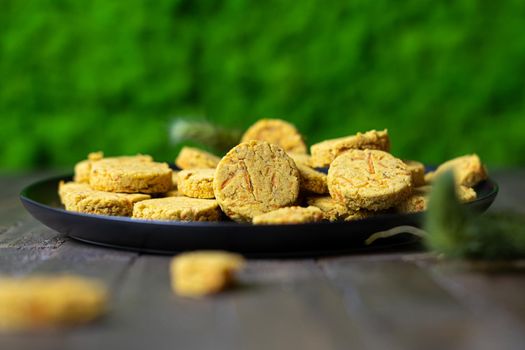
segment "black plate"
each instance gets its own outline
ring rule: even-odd
[[[77,213],[64,210],[59,200],[57,189],[60,180],[70,180],[72,177],[60,176],[39,181],[25,188],[20,195],[21,201],[29,212],[38,220],[47,226],[78,240],[98,245],[143,252],[170,254],[186,250],[207,249],[218,249],[239,252],[249,256],[265,257],[288,256],[314,256],[330,254],[338,254],[352,251],[384,249],[417,243],[417,239],[408,234],[378,240],[369,247],[363,242],[373,233],[402,225],[421,226],[423,213],[407,214],[384,214],[358,221],[329,223],[328,222],[292,225],[257,226],[232,222],[172,222],[137,220],[125,217],[117,217]],[[467,205],[480,212],[484,211],[493,203],[498,191],[497,183],[489,179],[475,187],[479,198]]]

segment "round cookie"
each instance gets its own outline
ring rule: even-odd
[[[412,178],[412,185],[413,187],[417,187],[422,186],[426,184],[425,177],[425,167],[421,162],[410,160],[404,160],[404,162],[407,166],[408,169],[411,174]]]
[[[179,295],[189,297],[198,297],[219,292],[231,285],[234,281],[234,273],[241,269],[245,265],[245,260],[241,255],[220,251],[194,251],[180,254],[173,258],[170,265],[171,285],[174,292]]]
[[[66,210],[92,214],[118,216],[131,216],[134,203],[151,198],[145,194],[130,194],[105,192],[92,189],[88,184],[71,182],[65,183],[60,181],[59,188],[59,195],[62,203]]]
[[[113,159],[103,159],[92,164],[89,181],[92,188],[98,190],[111,192],[134,193],[140,192],[143,193],[164,193],[172,189],[172,171],[166,163],[115,160]]]
[[[311,164],[311,156],[307,154],[295,153],[291,152],[287,152],[287,153],[294,161],[297,165],[299,164],[303,164],[307,166],[312,167]]]
[[[221,214],[218,204],[215,200],[207,199],[200,199],[177,196],[179,197],[171,197],[152,199],[139,202],[134,205],[133,212],[133,218],[153,220],[195,221],[219,221]]]
[[[180,169],[210,168],[215,168],[219,162],[220,158],[210,153],[196,148],[188,147],[183,147],[176,158],[175,163]]]
[[[0,329],[14,331],[61,326],[70,326],[85,323],[95,319],[105,312],[107,303],[108,295],[106,288],[98,282],[90,279],[65,275],[63,276],[48,276],[17,278],[0,278]]]
[[[377,211],[390,208],[408,197],[412,190],[410,173],[404,163],[387,152],[366,149],[368,150],[350,150],[337,157],[332,163],[328,173],[328,186],[331,197],[353,210],[365,209]]]
[[[403,213],[408,213],[421,212],[427,210],[428,198],[423,192],[416,191],[406,199],[398,204],[396,207],[396,211]]]
[[[294,161],[279,146],[262,141],[249,141],[238,145],[228,152],[219,163],[216,170],[213,184],[215,197],[223,210],[232,220],[250,222],[253,217],[282,207],[290,206],[296,202],[299,192],[300,176]]]
[[[188,197],[197,198],[210,199],[214,198],[213,181],[215,169],[193,169],[189,170],[183,170],[178,173],[178,181],[177,179],[179,193]]]
[[[253,218],[253,224],[258,225],[266,225],[289,224],[297,224],[323,221],[323,213],[319,208],[312,206],[306,208],[297,206],[292,206],[278,209],[273,211],[258,215]]]
[[[307,150],[306,146],[301,135],[297,130],[295,126],[283,120],[277,119],[261,119],[251,126],[243,135],[241,142],[245,142],[253,140],[265,141],[269,143],[278,145],[287,152],[294,153],[305,154]]]
[[[327,175],[321,172],[315,170],[307,166],[300,163],[296,163],[298,169],[300,174],[301,180],[301,185],[300,183],[301,190],[307,191],[313,193],[319,194],[323,194],[328,193],[327,180]]]
[[[357,211],[348,209],[346,206],[336,201],[330,196],[313,196],[307,198],[307,205],[312,206],[319,208],[322,212],[325,220],[333,222],[342,220],[346,221],[350,221],[357,220],[369,217],[374,213],[366,210],[359,210]]]
[[[89,183],[89,176],[92,162],[99,160],[103,158],[103,152],[99,151],[100,152],[93,152],[88,154],[88,159],[78,162],[74,167],[74,181],[80,183]]]
[[[461,185],[460,185],[456,187],[456,193],[457,197],[460,202],[469,202],[474,200],[477,198],[477,194],[473,188],[468,187]]]
[[[337,156],[350,149],[374,149],[386,151],[389,151],[390,145],[390,141],[387,129],[380,131],[373,130],[363,133],[358,133],[355,135],[339,138],[327,140],[313,145],[311,147],[311,167],[328,167]]]
[[[442,174],[450,170],[454,170],[455,179],[457,184],[469,187],[472,187],[487,178],[486,170],[480,160],[479,155],[473,154],[452,159],[440,165],[433,174],[428,176],[428,180],[431,181]]]

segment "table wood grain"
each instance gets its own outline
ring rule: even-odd
[[[525,286],[524,261],[516,263],[517,268],[509,271],[494,271],[490,266],[439,259],[432,253],[423,251],[406,251],[294,260],[250,260],[245,270],[240,273],[240,287],[213,297],[197,300],[176,297],[170,290],[168,271],[170,256],[146,255],[82,244],[43,226],[26,213],[18,199],[18,193],[24,186],[49,174],[0,175],[0,274],[16,276],[68,272],[98,278],[108,285],[111,291],[111,308],[108,314],[98,322],[83,327],[26,334],[0,334],[0,349],[240,349],[523,349],[525,345]],[[494,171],[492,175],[500,185],[500,193],[491,210],[525,212],[525,169]]]

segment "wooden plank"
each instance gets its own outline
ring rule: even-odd
[[[348,313],[357,318],[364,334],[374,342],[374,347],[394,349],[457,349],[469,348],[469,329],[468,325],[471,320],[465,308],[436,284],[426,273],[410,262],[384,259],[378,260],[340,258],[319,261],[320,265],[337,288],[344,294]]]

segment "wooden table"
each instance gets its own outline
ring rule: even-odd
[[[27,214],[18,200],[18,192],[25,185],[47,174],[35,174],[20,176],[0,176],[0,273],[14,275],[41,273],[71,272],[100,278],[112,289],[111,311],[100,322],[70,330],[46,332],[27,335],[0,335],[0,350],[24,349],[293,349],[525,349],[525,274],[517,272],[490,272],[476,269],[466,262],[440,261],[431,253],[418,251],[366,254],[303,260],[252,260],[241,274],[242,287],[217,296],[200,300],[190,300],[174,296],[169,288],[168,269],[169,257],[106,249],[78,243],[42,225]],[[501,190],[492,210],[517,210],[525,213],[525,170],[495,171],[493,176],[500,184]]]

